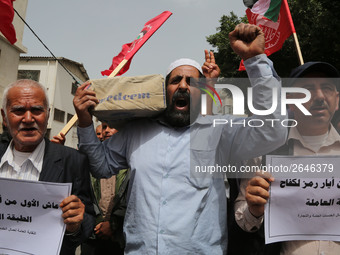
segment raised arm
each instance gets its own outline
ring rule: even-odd
[[[79,87],[78,88],[74,97],[73,102],[75,109],[76,112],[78,116],[78,126],[81,127],[87,127],[91,125],[92,123],[92,115],[89,110],[97,105],[99,101],[98,100],[94,91],[88,89],[86,88],[90,85],[90,81],[87,81]]]
[[[233,31],[229,33],[230,44],[235,53],[239,55],[243,60],[246,60],[253,57],[264,53],[265,47],[265,40],[263,31],[259,27],[254,25],[241,23],[237,25]]]
[[[233,141],[229,157],[230,161],[237,162],[264,155],[272,151],[280,146],[285,142],[287,134],[287,127],[281,124],[287,115],[281,115],[281,81],[274,69],[273,64],[264,53],[265,43],[264,35],[261,29],[257,26],[249,24],[238,24],[235,28],[229,35],[231,46],[236,53],[245,60],[244,63],[252,88],[251,87],[252,94],[251,101],[248,101],[249,110],[252,111],[251,117],[244,119],[235,117],[234,121],[238,123],[245,123],[241,125],[239,124],[234,125],[233,129],[225,130],[224,136],[233,136]],[[229,134],[234,131],[233,135]],[[228,151],[227,147],[224,151]]]
[[[220,73],[220,69],[215,60],[214,53],[210,51],[206,50],[205,51],[205,61],[202,67],[202,70],[205,77],[208,78],[215,79],[219,77]]]
[[[85,153],[88,157],[90,165],[90,171],[93,176],[97,178],[107,178],[117,173],[119,169],[126,168],[124,150],[125,138],[117,139],[117,138],[123,135],[121,131],[114,135],[115,141],[116,142],[108,143],[113,137],[109,138],[105,143],[100,142],[96,135],[93,125],[90,109],[95,107],[98,103],[98,100],[94,91],[87,89],[89,82],[86,82],[77,89],[73,102],[79,121],[77,132],[78,131],[79,150]]]
[[[215,60],[214,53],[210,51],[206,50],[205,51],[205,61],[202,67],[202,69],[203,73],[207,80],[206,81],[208,85],[213,87],[216,80],[219,77],[220,73],[220,69]],[[207,95],[207,114],[212,116],[213,112],[213,101],[211,97]],[[213,94],[211,90],[207,87],[208,91],[209,91]]]

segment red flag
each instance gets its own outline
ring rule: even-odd
[[[102,75],[110,75],[115,68],[124,60],[128,60],[127,64],[123,67],[117,75],[121,75],[126,72],[129,68],[132,59],[134,55],[142,46],[153,34],[173,13],[166,11],[152,19],[147,22],[137,37],[133,42],[126,44],[122,45],[122,51],[118,55],[113,58],[112,64],[109,69],[101,72]]]
[[[17,41],[15,29],[12,23],[13,21],[14,16],[13,1],[15,0],[0,0],[0,31],[7,39],[11,44],[13,44]]]
[[[258,13],[253,13],[252,11],[257,5],[258,9],[262,7],[261,4],[268,3],[268,0],[259,0],[250,11],[249,7],[246,12],[249,23],[257,25],[261,27],[264,33],[265,37],[265,54],[268,56],[282,48],[283,44],[288,37],[293,33],[295,33],[295,28],[292,19],[287,0],[282,0],[282,1],[278,18],[276,22]],[[242,59],[240,64],[239,71],[245,70]],[[277,2],[272,0],[269,2]]]
[[[112,63],[112,64],[109,70],[102,71],[101,73],[104,77],[104,75],[109,76],[115,68],[119,65],[126,55],[132,44],[133,43],[127,43],[129,44],[124,44],[122,47],[122,51],[116,56],[113,58]],[[117,75],[118,76],[123,74],[129,69],[131,61],[131,59],[129,60],[119,72]]]

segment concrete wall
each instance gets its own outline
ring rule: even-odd
[[[71,94],[73,80],[71,76],[58,64],[57,73],[53,102],[53,114],[54,112],[54,107],[65,112],[64,122],[54,121],[51,122],[51,135],[57,135],[67,123],[67,115],[69,114],[74,115],[75,113],[73,102],[74,95]],[[77,147],[78,141],[77,135],[75,126],[69,132],[66,137],[66,145],[75,148]],[[80,77],[75,77],[78,78]]]
[[[0,103],[2,106],[2,97],[4,88],[9,84],[17,80],[17,74],[19,62],[20,53],[24,53],[28,50],[23,46],[22,41],[24,29],[24,24],[22,20],[15,13],[13,22],[16,32],[17,42],[13,45],[10,44],[4,36],[0,32]],[[14,3],[14,7],[24,19],[26,15],[27,4],[27,0],[15,0]],[[0,128],[1,132],[2,130],[1,126]]]

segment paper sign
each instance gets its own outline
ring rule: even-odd
[[[265,209],[265,235],[266,243],[294,240],[323,240],[340,241],[340,178],[336,177],[313,178],[313,175],[301,177],[295,177],[291,175],[286,178],[281,177],[277,178],[272,182],[270,190],[270,197]],[[314,157],[305,157],[301,162],[308,158],[310,168],[313,164],[327,165],[333,162],[338,162],[332,171],[340,171],[336,169],[339,165],[340,158],[332,157],[332,162],[328,157],[316,156]],[[297,162],[296,157],[290,156],[283,157],[269,156],[266,160],[268,164],[275,166],[282,164],[287,165],[292,162]]]
[[[18,255],[21,254],[48,255],[59,254],[62,243],[65,230],[65,225],[62,218],[62,211],[58,205],[71,194],[71,183],[55,183],[28,181],[0,178],[0,254]]]

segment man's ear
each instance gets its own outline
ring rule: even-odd
[[[337,96],[336,97],[337,99],[336,112],[339,108],[339,92],[337,92]]]
[[[6,128],[7,126],[6,116],[5,113],[3,109],[1,109],[1,113],[3,121],[3,124]]]

